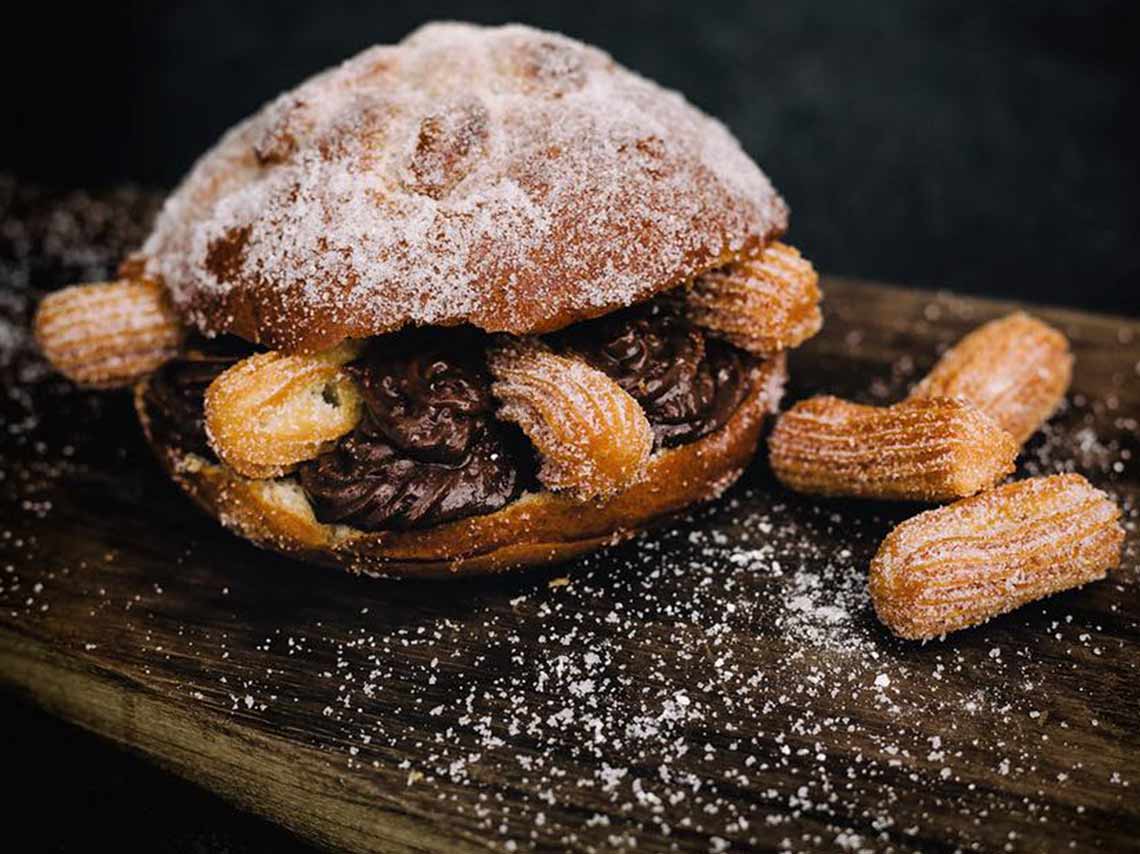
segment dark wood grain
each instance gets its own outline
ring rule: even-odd
[[[1140,628],[1136,524],[1140,479],[1140,323],[1119,318],[1042,308],[1072,339],[1078,361],[1070,404],[1025,451],[1021,474],[1077,469],[1122,501],[1129,530],[1125,567],[1105,582],[1053,598],[941,642],[918,645],[893,640],[875,621],[864,591],[865,566],[885,531],[917,508],[801,499],[779,489],[760,459],[725,499],[647,538],[574,564],[529,574],[448,584],[363,580],[282,560],[232,537],[194,510],[151,461],[124,394],[89,395],[50,378],[18,347],[8,352],[0,489],[0,679],[47,708],[328,847],[354,851],[621,850],[1119,851],[1136,849],[1140,831]],[[792,358],[793,397],[824,390],[867,400],[894,400],[957,337],[1010,305],[830,279],[825,332]],[[10,321],[28,307],[12,301]]]

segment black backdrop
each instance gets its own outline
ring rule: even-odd
[[[793,210],[791,239],[827,272],[1140,314],[1140,167],[1140,134],[1128,121],[1138,108],[1137,44],[1140,4],[1133,2],[1030,3],[807,0],[779,3],[709,3],[698,0],[542,4],[518,2],[233,2],[209,0],[199,3],[39,5],[26,26],[10,28],[3,54],[9,131],[0,135],[0,170],[53,187],[98,187],[126,181],[157,188],[169,187],[224,129],[282,89],[371,43],[395,41],[425,19],[447,17],[486,21],[523,20],[600,44],[622,62],[683,93],[731,127],[789,200]]]

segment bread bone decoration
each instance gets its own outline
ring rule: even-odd
[[[262,546],[309,560],[376,574],[455,575],[562,560],[610,544],[728,488],[754,454],[763,419],[777,405],[785,374],[784,351],[813,336],[820,326],[818,278],[809,263],[779,239],[787,228],[787,206],[726,129],[678,96],[624,69],[603,52],[558,35],[519,26],[490,28],[451,23],[426,25],[395,46],[376,46],[285,93],[224,135],[169,198],[144,246],[121,265],[119,282],[67,288],[44,299],[36,323],[44,355],[75,382],[103,387],[132,385],[143,429],[172,478],[223,524]]]

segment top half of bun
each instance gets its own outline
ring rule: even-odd
[[[708,269],[759,250],[786,229],[787,209],[771,184],[725,128],[677,95],[619,66],[606,53],[561,36],[515,25],[495,28],[446,23],[424,26],[395,46],[376,46],[288,91],[228,132],[199,162],[168,201],[133,267],[162,278],[182,316],[207,334],[227,332],[282,350],[312,350],[414,324],[461,324],[518,334],[547,331],[639,301]]]

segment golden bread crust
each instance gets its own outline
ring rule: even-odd
[[[785,358],[781,356],[760,364],[750,395],[722,429],[692,443],[658,452],[650,459],[644,479],[612,499],[587,504],[550,492],[527,494],[502,510],[421,530],[368,532],[317,523],[299,486],[289,480],[251,480],[164,442],[152,429],[144,401],[146,379],[136,386],[135,403],[147,437],[169,473],[196,502],[230,529],[261,546],[297,558],[371,574],[416,577],[452,577],[485,574],[512,568],[562,561],[630,537],[649,526],[696,503],[716,497],[738,477],[755,452],[765,414],[776,410],[786,374]]]
[[[394,46],[376,46],[289,91],[231,130],[199,162],[168,201],[140,255],[126,261],[123,274],[155,276],[166,285],[182,317],[206,334],[228,332],[285,352],[313,351],[413,324],[450,325],[468,323],[490,332],[535,333],[548,331],[631,304],[734,260],[754,256],[786,230],[787,206],[725,127],[681,98],[623,68],[603,52],[561,36],[515,25],[495,28],[452,23],[427,25]]]

